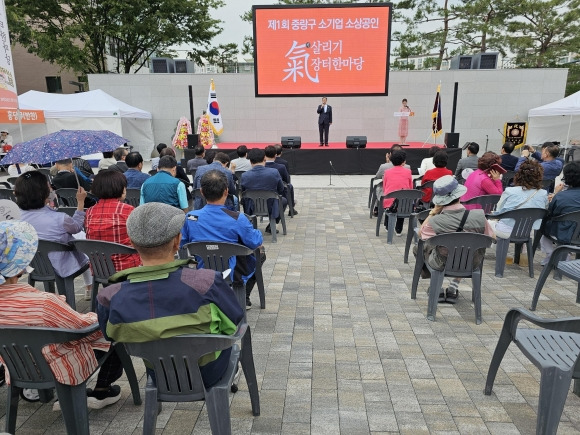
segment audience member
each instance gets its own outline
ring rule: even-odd
[[[429,150],[429,157],[425,158],[421,161],[420,167],[418,169],[418,174],[421,176],[425,174],[428,170],[436,168],[433,162],[433,158],[436,152],[440,150],[442,150],[442,148],[438,146],[432,146]]]
[[[20,164],[16,163],[18,164],[13,164],[9,166],[8,165],[7,171],[9,176],[14,177],[16,177],[26,172],[36,170],[33,166],[28,163],[22,163]]]
[[[285,189],[290,195],[290,200],[292,201],[292,205],[295,206],[294,193],[294,189],[290,181],[290,176],[284,165],[275,162],[276,156],[276,150],[274,145],[270,145],[265,148],[266,162],[265,166],[278,170],[282,179],[285,184]],[[295,208],[293,211],[294,214],[298,214],[298,212]],[[286,192],[284,196],[287,197]],[[290,211],[289,214],[290,217]]]
[[[125,176],[127,183],[127,188],[134,189],[140,189],[142,185],[146,180],[150,178],[150,175],[142,172],[143,164],[143,158],[139,152],[131,152],[126,156],[125,162],[128,168],[123,174]]]
[[[92,183],[92,181],[83,176],[80,172],[76,171],[73,168],[71,159],[64,159],[66,160],[57,161],[55,165],[57,172],[52,178],[52,186],[57,190],[63,188],[67,188],[78,189],[79,185],[86,191],[90,191]],[[89,208],[95,204],[95,200],[91,197],[85,195],[84,208]]]
[[[542,188],[543,169],[537,161],[525,161],[520,166],[514,177],[514,186],[506,188],[497,204],[495,214],[501,213],[517,209],[534,208],[547,208],[548,202],[547,191]],[[502,219],[496,222],[494,229],[496,236],[500,238],[506,239],[510,237],[515,223],[515,219]],[[533,225],[533,229],[537,230],[540,228],[541,220],[537,220]],[[493,227],[495,221],[491,221]]]
[[[93,184],[93,193],[99,200],[97,204],[86,211],[85,223],[86,239],[112,242],[131,246],[126,227],[127,220],[134,207],[123,202],[126,195],[127,180],[123,174],[117,171],[105,170],[96,174]],[[112,256],[113,267],[118,271],[138,266],[142,263],[138,254],[121,254]]]
[[[86,160],[79,157],[73,157],[72,160],[73,168],[80,174],[84,177],[90,180],[94,177],[94,173],[90,163]]]
[[[390,157],[394,152],[399,151],[403,151],[403,147],[397,144],[393,144],[391,148],[386,154],[385,159],[386,159],[386,163],[381,164],[375,176],[375,178],[383,178],[384,174],[384,172],[388,169],[392,168],[394,166],[390,159]],[[409,165],[405,164],[405,168],[411,169]]]
[[[151,170],[157,170],[160,157],[160,152],[161,154],[162,150],[167,148],[167,145],[164,143],[159,143],[156,148],[157,152],[157,156],[152,158],[151,163]]]
[[[97,314],[90,312],[82,315],[71,308],[65,301],[64,296],[58,296],[50,292],[40,291],[21,281],[20,277],[26,272],[36,252],[38,244],[37,232],[30,224],[20,221],[0,221],[0,320],[3,326],[24,326],[78,329],[87,327],[97,322]],[[77,385],[87,380],[98,366],[97,359],[110,349],[110,344],[99,330],[86,337],[72,342],[47,345],[42,351],[57,381],[66,385]],[[101,366],[94,389],[87,389],[87,407],[91,409],[99,409],[117,402],[121,397],[121,387],[111,384],[121,377],[123,371],[121,362],[116,352],[112,352]],[[54,403],[53,410],[60,411],[60,405],[58,401]]]
[[[210,164],[212,163],[217,152],[215,149],[210,149],[205,151],[205,159],[208,164]]]
[[[503,144],[501,151],[501,166],[508,171],[515,171],[516,166],[518,162],[518,157],[511,155],[515,147],[514,143],[508,141]]]
[[[177,163],[176,159],[171,156],[164,156],[160,158],[158,165],[158,172],[155,176],[151,177],[144,182],[141,189],[140,205],[152,202],[160,202],[182,209],[185,213],[189,209],[185,186],[181,181],[175,178]]]
[[[394,151],[390,156],[390,161],[394,167],[385,170],[383,177],[383,195],[386,195],[392,192],[404,189],[413,189],[411,169],[405,167],[406,159],[406,152],[401,150],[402,151]],[[403,230],[404,218],[397,218],[395,229],[397,236],[401,235]],[[394,199],[383,199],[383,209],[389,209],[394,203]],[[388,218],[385,213],[385,227],[388,227]]]
[[[203,208],[188,212],[182,232],[181,246],[191,242],[210,241],[240,243],[254,250],[262,245],[263,239],[261,231],[253,228],[250,222],[243,213],[232,211],[226,208],[225,204],[228,194],[228,179],[221,171],[211,170],[203,175],[201,182],[201,192],[207,203]],[[231,257],[230,262],[230,268],[233,272],[233,280],[234,286],[245,283],[247,309],[251,308],[250,294],[256,282],[254,274],[256,265],[255,255],[240,257]]]
[[[445,175],[453,175],[452,171],[446,167],[448,162],[448,156],[446,151],[438,147],[438,150],[432,158],[432,163],[434,164],[434,168],[426,171],[422,179],[422,185],[430,181],[434,181]],[[431,200],[432,194],[432,188],[427,187],[422,190],[423,194],[422,201],[428,204]]]
[[[115,170],[119,172],[123,173],[127,171],[128,167],[125,161],[126,157],[128,154],[128,150],[124,147],[119,147],[113,152],[113,156],[116,161],[116,165],[112,165],[107,169]]]
[[[5,130],[1,130],[0,133],[0,150],[7,152],[11,150],[13,145],[13,138],[9,133],[9,132]]]
[[[191,181],[186,172],[181,166],[178,161],[178,164],[176,168],[176,172],[175,177],[183,183],[185,187],[188,205],[190,209],[193,203],[193,199],[192,195],[190,191]],[[160,153],[160,157],[169,156],[173,156],[176,160],[176,154],[174,149],[168,147],[163,149]]]
[[[237,171],[242,171],[244,172],[250,170],[252,167],[250,162],[247,157],[248,151],[246,145],[239,145],[236,150],[238,157],[231,162],[230,166],[232,166],[234,172]]]
[[[482,233],[494,237],[494,233],[484,214],[483,210],[466,210],[459,200],[467,191],[466,187],[462,185],[451,175],[446,175],[435,181],[433,188],[433,196],[432,201],[435,205],[421,227],[419,233],[422,240],[426,240],[436,235],[457,232],[467,232]],[[447,252],[439,247],[433,248],[425,247],[424,255],[425,261],[432,268],[436,270],[443,270],[447,259]],[[458,296],[458,288],[461,278],[453,278],[446,290],[440,289],[439,301],[455,303]],[[478,264],[485,254],[485,248],[478,251],[474,257],[474,264]],[[428,271],[425,267],[422,276],[429,275]],[[437,291],[435,288],[430,291]]]
[[[478,169],[478,159],[477,155],[479,151],[479,145],[474,142],[469,142],[466,148],[466,157],[459,160],[457,167],[455,171],[455,176],[459,182],[464,180],[462,174],[464,169]]]
[[[495,164],[499,164],[501,160],[500,156],[493,152],[489,151],[482,155],[478,160],[478,168],[470,174],[464,184],[468,191],[460,198],[463,202],[475,197],[483,195],[501,195],[503,191],[500,172],[490,168]],[[465,206],[466,209],[482,209],[481,205],[475,204]]]
[[[290,173],[289,169],[289,165],[288,161],[282,158],[283,147],[279,144],[275,144],[276,154],[276,158],[275,162],[281,164],[283,164],[286,168],[289,174]]]
[[[98,163],[98,171],[105,170],[112,166],[116,164],[117,162],[113,156],[113,152],[111,151],[107,151],[109,152],[103,152],[103,157]]]
[[[280,214],[284,212],[288,202],[284,196],[284,185],[279,172],[275,169],[265,167],[265,151],[254,147],[248,153],[248,157],[252,165],[252,169],[243,173],[241,181],[242,191],[251,190],[265,190],[272,191],[280,195],[282,200],[283,210],[279,210],[279,205],[278,200],[268,199],[268,207],[270,215],[276,218],[277,224],[280,220]],[[251,215],[254,209],[254,205],[251,199],[246,198],[242,200],[245,213]],[[269,223],[264,232],[271,233],[270,223]]]
[[[40,239],[67,244],[74,239],[73,235],[79,233],[84,230],[85,211],[83,206],[87,193],[82,187],[78,188],[77,197],[78,204],[77,209],[72,217],[65,213],[56,211],[48,205],[55,198],[45,175],[37,171],[32,171],[22,175],[16,180],[14,192],[17,204],[22,211],[21,219],[31,224],[35,229]],[[50,252],[48,256],[57,274],[64,278],[75,274],[89,263],[88,257],[77,250],[67,252]],[[92,276],[89,268],[82,273],[85,285],[85,299],[90,300],[92,285]]]
[[[549,195],[550,201],[544,229],[544,236],[540,239],[541,249],[546,255],[542,261],[542,265],[547,264],[554,249],[554,243],[545,235],[555,238],[559,244],[565,244],[569,243],[576,227],[575,223],[570,221],[552,222],[551,218],[564,214],[573,212],[580,211],[580,162],[571,162],[564,166],[563,173],[563,183],[558,184],[555,189],[554,194]]]
[[[132,244],[139,253],[143,262],[143,267],[133,268],[118,272],[110,278],[111,285],[102,289],[98,295],[98,314],[101,327],[108,337],[119,342],[140,342],[161,339],[184,334],[233,334],[244,315],[235,295],[220,273],[206,269],[195,269],[193,259],[175,260],[174,256],[179,246],[185,215],[178,210],[165,204],[149,203],[135,209],[127,221],[127,231]],[[220,380],[228,366],[231,348],[204,356],[200,362],[202,378],[206,387],[210,387]],[[147,373],[155,383],[154,371],[148,368]],[[159,166],[163,165],[164,156],[160,159]]]
[[[559,151],[559,147],[551,142],[545,142],[542,146],[540,152],[534,152],[532,146],[527,146],[522,152],[515,169],[517,171],[522,162],[531,157],[539,161],[544,170],[544,180],[555,180],[560,174],[562,172],[563,164],[562,160],[558,159]]]
[[[198,167],[193,182],[194,189],[199,189],[201,186],[201,179],[204,174],[212,170],[217,170],[223,173],[227,177],[228,183],[229,195],[231,195],[226,202],[226,207],[235,211],[237,198],[234,198],[236,190],[233,173],[229,169],[230,159],[228,155],[222,152],[218,152],[215,156],[214,161],[210,164]],[[194,199],[194,208],[198,209],[202,208],[203,201],[200,197]]]
[[[206,165],[208,164],[205,159],[205,149],[203,146],[199,145],[197,146],[196,146],[194,151],[195,153],[195,157],[194,159],[190,159],[187,163],[187,168],[188,172],[191,172],[195,170],[200,166]]]

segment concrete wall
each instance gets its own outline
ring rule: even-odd
[[[416,114],[410,121],[409,141],[421,142],[430,139],[431,118],[437,85],[441,82],[443,131],[450,131],[454,82],[459,82],[457,113],[455,131],[460,133],[460,144],[473,140],[484,147],[489,136],[489,150],[500,150],[503,139],[498,131],[507,121],[526,120],[529,109],[560,99],[564,96],[567,69],[507,69],[503,70],[470,70],[390,72],[389,97],[329,97],[328,103],[333,107],[333,124],[330,131],[330,142],[344,142],[347,135],[366,135],[369,141],[397,141],[397,121],[392,114],[399,109],[402,98],[407,98],[409,105]],[[189,117],[188,84],[193,86],[195,118],[206,108],[210,79],[214,79],[224,125],[224,132],[220,137],[221,142],[279,142],[281,136],[292,135],[301,136],[303,142],[318,142],[318,132],[316,108],[320,101],[320,97],[255,98],[253,75],[231,74],[151,74],[147,75],[89,75],[90,89],[100,89],[123,101],[152,113],[155,143],[171,141],[178,119],[182,116]],[[436,140],[442,144],[443,135]]]

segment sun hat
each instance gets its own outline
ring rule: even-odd
[[[447,205],[462,196],[467,192],[467,188],[459,183],[452,175],[446,175],[436,180],[433,185],[433,195],[432,202],[436,205]]]
[[[22,221],[9,220],[0,222],[0,284],[5,284],[5,278],[15,277],[25,269],[29,272],[33,269],[27,268],[36,253],[38,246],[38,238],[37,233],[34,228],[29,223]]]
[[[134,209],[127,220],[127,232],[130,239],[136,246],[143,247],[157,247],[168,243],[180,233],[185,221],[185,214],[182,210],[164,203],[152,202],[140,206]]]

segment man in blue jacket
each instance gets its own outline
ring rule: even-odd
[[[562,160],[558,159],[559,151],[559,147],[551,142],[545,142],[542,146],[540,152],[531,152],[529,148],[523,150],[514,171],[517,172],[522,162],[531,156],[535,159],[539,161],[544,170],[543,180],[555,180],[560,174],[562,172],[563,164]]]

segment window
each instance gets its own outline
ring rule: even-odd
[[[47,92],[50,93],[62,93],[62,89],[61,78],[60,76],[48,76],[44,78],[46,78]]]

